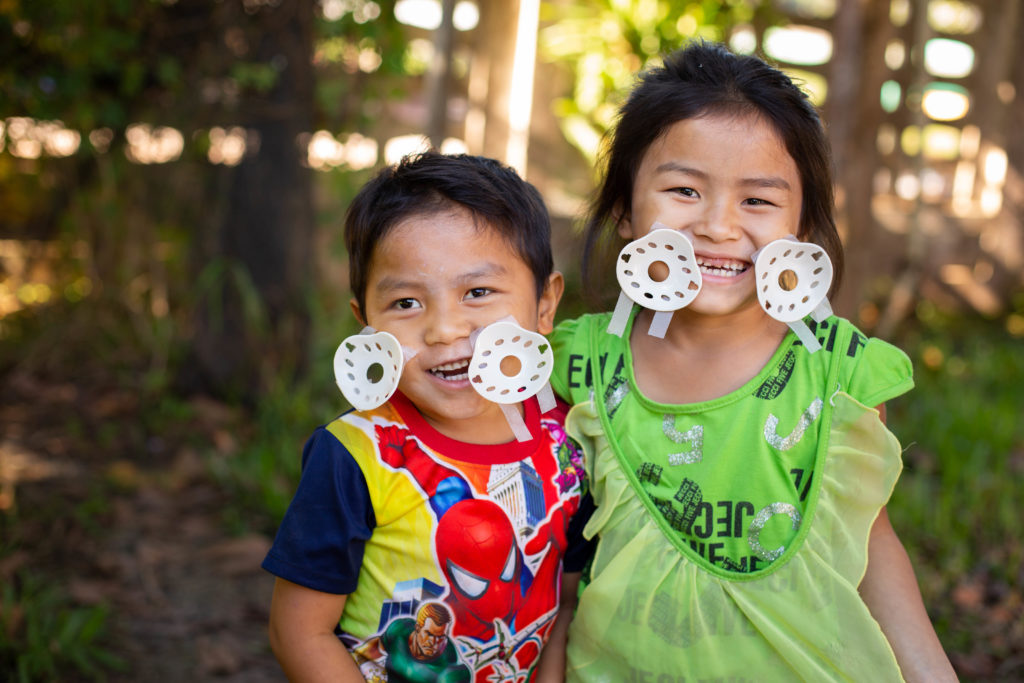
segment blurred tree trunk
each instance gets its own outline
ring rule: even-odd
[[[467,127],[477,125],[478,130],[467,130],[467,142],[471,152],[505,160],[510,136],[509,104],[519,8],[519,0],[484,0],[479,3],[480,13],[470,77],[470,105],[472,113],[467,122]]]
[[[842,286],[834,302],[837,312],[848,317],[855,317],[866,286],[871,277],[880,229],[872,214],[873,176],[880,160],[875,142],[884,114],[880,105],[879,92],[887,74],[884,61],[885,47],[893,32],[887,3],[866,2],[861,0],[840,3],[836,20],[835,45],[831,74],[832,94],[829,98],[826,118],[837,165],[836,180],[842,191],[838,216],[841,230],[845,232],[846,269]]]
[[[454,29],[453,20],[455,0],[442,0],[442,21],[434,36],[434,53],[429,74],[428,97],[428,118],[427,135],[433,148],[439,150],[447,134],[447,108],[449,92],[451,67],[454,44]]]
[[[306,370],[310,310],[313,216],[310,170],[304,165],[305,151],[300,142],[313,125],[313,4],[297,0],[287,0],[275,6],[265,4],[240,19],[253,63],[269,65],[277,75],[267,91],[246,90],[238,110],[249,134],[249,147],[243,161],[232,170],[212,258],[208,263],[200,294],[191,383],[216,394],[253,398],[275,377],[299,375]]]

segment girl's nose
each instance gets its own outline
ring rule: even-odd
[[[727,202],[722,202],[709,205],[694,226],[693,234],[716,242],[734,238],[739,230],[739,218],[737,210]]]

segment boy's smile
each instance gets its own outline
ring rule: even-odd
[[[416,354],[406,362],[398,388],[434,428],[451,438],[474,443],[503,443],[514,438],[499,405],[482,398],[471,386],[468,369],[473,350],[469,336],[476,330],[511,315],[523,328],[545,334],[552,330],[555,309],[562,290],[561,275],[554,272],[538,301],[533,273],[527,264],[495,228],[477,222],[467,210],[454,205],[433,213],[412,215],[398,224],[375,246],[368,270],[365,310],[359,312],[357,302],[351,302],[357,317],[376,329],[392,333],[406,349]]]

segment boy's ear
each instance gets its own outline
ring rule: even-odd
[[[354,297],[350,299],[349,305],[357,321],[364,327],[366,326],[366,323],[360,307],[358,301]]]
[[[554,271],[549,277],[547,282],[538,302],[538,308],[537,331],[542,334],[547,335],[553,330],[555,316],[558,304],[564,291],[564,278],[560,272]]]

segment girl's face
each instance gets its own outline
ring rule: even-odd
[[[802,203],[802,189],[796,164],[771,126],[756,116],[711,115],[677,122],[652,143],[642,159],[634,182],[632,204],[618,228],[620,236],[630,241],[645,235],[656,221],[684,233],[691,240],[703,278],[702,290],[686,311],[706,315],[724,315],[758,307],[752,258],[755,252],[776,239],[798,234]]]

